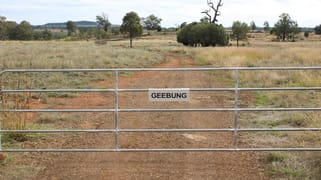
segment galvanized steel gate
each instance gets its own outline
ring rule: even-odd
[[[0,76],[10,73],[68,73],[81,72],[86,73],[93,72],[97,73],[102,72],[112,72],[114,75],[114,89],[5,89],[5,87],[1,87],[0,94],[20,93],[24,92],[35,93],[60,92],[110,92],[114,93],[114,108],[110,109],[1,109],[1,113],[10,112],[20,113],[33,112],[53,113],[56,112],[70,112],[74,113],[81,112],[105,112],[114,113],[115,128],[111,129],[101,129],[77,130],[73,129],[69,130],[3,130],[0,123],[0,152],[163,152],[198,151],[321,151],[321,144],[317,147],[305,148],[294,147],[288,148],[240,148],[238,144],[238,134],[241,132],[295,132],[321,132],[321,127],[309,128],[239,128],[239,112],[288,111],[296,111],[300,112],[307,111],[317,111],[321,112],[321,107],[317,107],[311,108],[307,107],[303,108],[239,108],[239,93],[245,91],[317,91],[321,91],[321,87],[294,87],[242,88],[239,87],[239,73],[245,71],[320,71],[321,67],[269,67],[257,68],[238,67],[234,68],[149,68],[115,69],[28,69],[4,70],[0,72]],[[234,92],[234,108],[193,108],[171,109],[119,109],[119,92],[148,92],[149,89],[119,89],[119,73],[124,72],[139,72],[143,71],[176,71],[180,72],[187,71],[229,71],[234,72],[234,88],[195,88],[191,87],[189,91],[219,91]],[[119,113],[124,112],[130,113],[133,112],[220,112],[234,112],[234,124],[232,128],[216,129],[122,129],[119,125]],[[146,149],[130,149],[120,148],[119,143],[119,139],[120,133],[136,133],[139,132],[145,132],[143,133],[154,132],[160,133],[167,132],[232,132],[234,135],[232,148],[198,148]],[[113,133],[115,138],[114,148],[108,149],[7,149],[2,147],[1,135],[5,133]]]

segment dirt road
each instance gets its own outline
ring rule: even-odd
[[[50,153],[36,154],[32,153],[24,155],[25,161],[29,161],[39,167],[38,172],[27,177],[31,179],[267,179],[267,174],[259,159],[258,154],[251,152],[157,152],[147,153]],[[233,126],[233,114],[229,113],[208,112],[206,113],[190,112],[188,113],[120,113],[120,128],[228,128]],[[120,148],[225,148],[232,147],[232,133],[129,133],[120,135]],[[128,77],[120,77],[120,88],[156,88],[219,87],[223,86],[222,82],[218,82],[210,72],[140,72]],[[190,108],[229,107],[233,106],[233,94],[208,92],[193,92],[190,102],[161,103],[149,102],[146,93],[119,93],[120,108]],[[92,148],[113,148],[114,136],[109,134],[80,134],[82,135],[64,136],[57,139],[48,139],[36,144],[37,148],[48,147],[47,143],[54,143],[57,147],[77,148],[81,147]],[[98,93],[92,93],[89,98],[87,94],[67,100],[68,102],[58,104],[59,108],[67,108],[71,106],[78,108],[84,105],[99,108],[106,108],[104,104],[113,104],[113,94],[105,95]],[[87,119],[69,125],[70,127],[77,126],[87,129],[91,128],[95,129],[114,128],[113,115],[106,113],[101,115],[86,113],[80,119]],[[159,67],[193,67],[192,60],[170,57],[168,61]],[[95,82],[95,86],[110,86],[112,82]],[[67,127],[62,122],[61,127]]]

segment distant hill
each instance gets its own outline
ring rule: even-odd
[[[316,30],[314,28],[308,27],[302,27],[300,28],[302,32],[313,32]]]
[[[66,27],[67,22],[60,22],[56,23],[47,23],[43,25],[34,26],[35,28],[39,28],[41,29],[45,28],[58,29],[65,29]],[[97,27],[97,22],[91,21],[74,21],[74,22],[78,28],[86,28]],[[115,24],[111,25],[114,29],[115,26],[116,28],[121,26],[120,25],[116,25]]]
[[[73,23],[75,23],[77,27],[96,27],[97,25],[97,23],[92,21],[76,21]],[[66,26],[67,22],[60,22],[58,23],[49,23],[42,25],[41,26],[41,27],[46,28],[66,28]]]

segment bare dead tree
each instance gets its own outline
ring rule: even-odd
[[[215,3],[211,0],[207,0],[207,4],[209,7],[210,8],[202,12],[203,14],[207,15],[211,23],[215,23],[218,22],[217,17],[221,15],[221,11],[220,13],[219,9],[222,5],[223,6],[222,0],[219,0],[217,4],[215,6]],[[212,12],[212,11],[214,11],[213,15]]]

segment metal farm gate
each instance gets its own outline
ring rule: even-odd
[[[5,129],[0,125],[0,136],[2,136],[7,133],[77,133],[109,133],[113,135],[114,139],[113,148],[101,149],[57,149],[53,148],[43,149],[7,149],[2,146],[1,137],[0,138],[0,152],[171,152],[194,151],[321,151],[321,144],[316,147],[279,147],[262,148],[260,147],[246,148],[239,146],[239,133],[249,132],[265,132],[269,133],[276,132],[313,132],[317,133],[321,132],[321,127],[305,128],[300,127],[296,128],[240,128],[239,123],[239,113],[244,112],[321,112],[321,107],[301,107],[285,108],[265,107],[261,108],[257,107],[240,107],[239,96],[240,92],[258,92],[262,91],[266,92],[285,91],[311,91],[316,92],[320,97],[321,85],[314,87],[299,87],[295,86],[281,87],[240,87],[240,72],[254,72],[259,73],[263,71],[268,72],[278,71],[283,72],[301,71],[305,72],[310,71],[314,71],[320,73],[321,67],[265,67],[261,68],[241,67],[234,68],[142,68],[120,69],[26,69],[2,70],[0,73],[1,78],[5,75],[10,77],[12,74],[18,76],[23,73],[104,73],[109,72],[113,79],[114,88],[104,89],[87,88],[65,89],[50,89],[46,88],[38,89],[13,89],[7,88],[2,85],[0,93],[2,96],[6,94],[29,93],[49,93],[70,92],[85,93],[89,92],[112,93],[114,98],[113,108],[105,109],[96,109],[92,108],[88,109],[39,109],[1,108],[1,119],[4,113],[80,113],[88,112],[93,113],[112,113],[114,120],[114,128],[108,129],[87,129],[83,130],[73,129],[64,130],[62,129],[50,130],[46,129],[36,130],[31,130],[17,129],[13,130]],[[146,98],[151,90],[167,90],[165,89],[151,89],[155,87],[143,88],[131,88],[123,89],[119,87],[120,73],[124,73],[143,72],[149,72],[227,72],[234,75],[232,82],[234,87],[222,88],[213,87],[207,88],[196,88],[192,87],[180,89],[176,87],[175,91],[198,92],[229,92],[235,96],[231,98],[235,107],[201,108],[181,108],[177,109],[173,108],[155,109],[142,108],[136,109],[134,107],[127,109],[119,108],[119,93],[129,92],[134,93],[146,93]],[[125,129],[121,127],[119,123],[119,113],[137,113],[141,112],[148,113],[157,112],[168,112],[172,113],[195,112],[228,112],[234,114],[233,122],[233,126],[226,128],[214,128],[180,129],[165,128],[157,129]],[[120,147],[120,136],[127,133],[206,133],[209,132],[224,132],[233,134],[230,148],[142,148],[136,149]],[[321,76],[317,76],[318,80],[319,83]],[[161,98],[163,94],[158,94]]]

